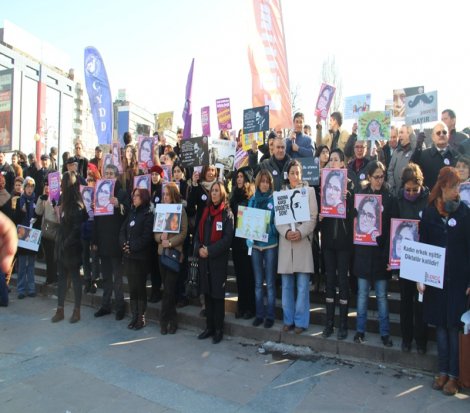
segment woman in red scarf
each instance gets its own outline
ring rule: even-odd
[[[229,208],[226,191],[223,184],[216,182],[210,187],[210,198],[199,223],[195,237],[195,249],[199,258],[200,288],[205,297],[206,311],[206,329],[199,335],[197,339],[205,339],[213,335],[213,344],[219,343],[223,337],[223,325],[225,312],[224,308],[225,286],[227,275],[227,268],[229,252],[233,236],[233,215]]]

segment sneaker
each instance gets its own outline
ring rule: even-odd
[[[101,317],[107,315],[111,313],[111,311],[107,309],[101,307],[98,311],[94,313],[94,317]]]
[[[452,396],[459,392],[459,388],[458,384],[457,379],[453,378],[449,378],[449,379],[445,385],[443,387],[443,393],[448,396]]]
[[[382,342],[385,347],[392,347],[393,345],[393,344],[392,340],[391,340],[389,335],[384,335],[386,336],[381,336],[381,338]]]
[[[122,320],[124,318],[125,314],[125,309],[120,309],[116,311],[115,319],[118,321]]]
[[[272,319],[265,319],[264,326],[264,328],[271,328],[274,324],[274,320]]]
[[[261,318],[256,317],[253,322],[252,325],[255,327],[257,327],[263,323],[263,319]]]
[[[21,293],[19,293],[17,298],[19,299],[23,299],[27,296],[25,294]]]
[[[353,340],[355,341],[353,342],[360,344],[364,343],[365,339],[365,334],[360,332],[356,332],[356,333]]]

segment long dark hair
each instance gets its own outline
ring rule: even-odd
[[[79,182],[77,178],[77,173],[73,171],[68,171],[63,174],[61,184],[61,207],[65,217],[74,210],[77,206],[80,208],[85,208],[81,193],[79,187]]]

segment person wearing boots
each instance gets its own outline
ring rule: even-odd
[[[58,264],[58,304],[56,313],[51,320],[54,324],[64,319],[64,305],[68,275],[72,278],[74,294],[74,310],[69,323],[77,323],[80,319],[80,310],[82,290],[79,270],[80,270],[82,246],[81,241],[81,225],[89,218],[79,190],[79,181],[76,172],[66,172],[63,176],[61,181],[60,220],[60,224],[55,245],[55,252]]]
[[[164,288],[161,307],[160,322],[161,334],[165,335],[168,333],[175,334],[177,329],[177,317],[176,308],[177,288],[179,273],[174,271],[162,264],[161,257],[165,248],[176,249],[181,254],[180,265],[182,265],[183,257],[183,247],[187,233],[188,222],[185,210],[181,205],[181,213],[180,226],[177,220],[175,225],[173,221],[170,223],[168,232],[158,232],[154,234],[155,240],[158,245],[158,251],[160,271]],[[182,200],[176,183],[167,183],[163,190],[163,204],[181,204]],[[172,217],[178,216],[174,213]]]
[[[225,287],[227,276],[228,257],[234,230],[233,215],[229,208],[226,191],[224,185],[216,181],[211,186],[209,195],[210,197],[199,222],[195,236],[195,250],[199,258],[200,288],[205,297],[206,313],[206,328],[197,338],[204,339],[213,336],[213,344],[219,343],[223,337]]]
[[[338,340],[343,340],[347,338],[348,332],[348,307],[349,293],[348,270],[353,248],[353,233],[354,185],[352,180],[348,179],[346,191],[346,218],[320,217],[322,228],[322,244],[325,261],[326,275],[326,325],[322,335],[326,338],[331,336],[334,331],[336,285],[339,285],[339,306],[340,312],[339,329],[337,335]],[[343,151],[338,148],[332,150],[329,159],[328,168],[345,168],[345,157]]]
[[[122,225],[119,234],[119,242],[123,252],[123,256],[124,266],[128,279],[130,299],[130,307],[132,315],[128,328],[138,330],[144,327],[146,323],[145,318],[145,314],[147,305],[146,286],[146,280],[151,254],[156,252],[152,250],[152,239],[153,215],[150,209],[150,195],[148,189],[135,188],[132,193],[132,204],[131,211]]]

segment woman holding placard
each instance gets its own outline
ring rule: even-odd
[[[293,160],[288,164],[287,171],[289,183],[285,189],[298,189],[299,194],[302,190],[307,190],[308,196],[309,220],[302,222],[296,222],[292,224],[276,224],[279,235],[278,273],[282,274],[282,285],[283,331],[287,332],[295,329],[295,334],[300,334],[308,328],[310,319],[309,281],[311,275],[314,271],[312,251],[312,238],[317,219],[318,209],[314,190],[302,181],[302,166],[297,160]],[[292,197],[291,203],[296,207],[301,207],[296,203]],[[297,283],[297,299],[295,292],[295,283]]]
[[[155,240],[158,245],[159,264],[160,272],[164,288],[163,293],[160,317],[160,329],[162,336],[168,333],[173,334],[177,331],[177,316],[176,309],[177,287],[179,272],[175,272],[162,263],[162,256],[165,252],[165,249],[176,249],[180,255],[180,264],[183,260],[183,247],[187,232],[187,216],[184,208],[180,205],[182,214],[170,213],[170,221],[166,227],[164,232],[158,232],[154,234]],[[166,184],[163,190],[163,204],[181,204],[181,197],[177,185],[172,182]]]
[[[354,237],[358,234],[372,234],[371,240],[375,240],[375,245],[354,245],[354,273],[358,279],[357,319],[356,332],[354,339],[355,343],[363,343],[365,339],[365,329],[367,321],[368,300],[371,285],[374,285],[377,301],[379,317],[380,334],[383,345],[390,348],[394,345],[390,337],[390,331],[389,314],[387,298],[387,284],[392,272],[387,271],[388,255],[388,246],[390,226],[390,220],[396,208],[394,200],[385,181],[385,167],[380,161],[371,161],[368,166],[366,185],[359,194],[370,195],[363,198],[365,204],[357,206],[357,214]],[[381,197],[381,207],[378,201],[377,195]],[[376,224],[381,221],[381,228]]]
[[[423,320],[422,305],[419,301],[415,282],[402,278],[399,279],[400,288],[400,323],[402,338],[401,349],[405,352],[410,352],[413,339],[416,341],[417,350],[419,354],[425,354],[427,347],[427,326]],[[402,170],[401,181],[401,188],[398,193],[397,202],[398,208],[396,217],[404,219],[420,220],[423,212],[428,202],[429,192],[428,188],[424,186],[424,178],[420,168],[417,164],[410,163]],[[397,228],[396,235],[392,244],[392,255],[399,255],[401,242],[403,237],[410,237],[405,234],[406,226],[401,229]]]
[[[435,185],[429,197],[429,205],[424,211],[420,226],[420,242],[445,248],[445,261],[443,285],[442,289],[418,283],[418,288],[424,295],[424,304],[423,315],[424,321],[436,326],[436,334],[438,353],[438,362],[439,374],[434,380],[432,387],[436,390],[442,390],[447,395],[453,395],[458,392],[459,364],[459,331],[461,327],[460,317],[465,312],[470,292],[470,210],[459,198],[460,177],[456,169],[451,167],[443,167],[440,171]]]

